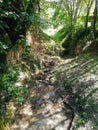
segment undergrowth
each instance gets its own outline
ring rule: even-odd
[[[75,91],[73,90],[75,86],[73,86],[73,82],[69,81],[66,81],[65,86],[65,90],[67,94],[68,98],[67,101],[68,99],[68,101],[73,107],[75,111],[78,115],[78,119],[76,121],[74,128],[76,130],[82,126],[86,126],[85,125],[88,121],[93,119],[94,110],[96,112],[98,112],[98,107],[96,103],[96,101],[93,97],[92,99],[92,96],[87,98],[85,97],[79,96],[81,95],[77,92],[73,92]],[[98,123],[97,119],[93,125],[92,123],[92,126],[93,130],[97,130],[98,128]],[[85,84],[82,85],[86,87],[87,87],[89,86],[85,86]],[[81,87],[80,85],[79,87]]]
[[[68,54],[66,53],[70,54],[74,54],[74,51],[77,45],[80,45],[85,46],[86,42],[92,40],[93,42],[93,34],[92,29],[90,26],[89,29],[88,27],[86,31],[85,28],[80,28],[76,29],[74,33],[72,34],[71,32],[66,35],[64,39],[63,39],[61,43],[62,45],[65,49],[65,54]]]
[[[10,101],[14,102],[17,105],[21,105],[24,99],[23,100],[23,95],[26,91],[27,93],[27,90],[25,86],[23,87],[19,87],[15,85],[16,80],[17,81],[19,74],[19,72],[18,67],[17,69],[14,65],[13,67],[10,68],[9,66],[9,69],[5,72],[7,73],[0,74],[0,130],[6,130],[7,125],[10,123],[11,119],[11,115],[12,113],[10,112],[8,107],[7,107]]]

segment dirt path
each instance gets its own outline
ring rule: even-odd
[[[31,79],[31,82],[29,86],[29,92],[25,99],[25,100],[22,106],[17,109],[16,110],[15,117],[11,125],[10,130],[76,130],[98,130],[98,115],[98,106],[97,108],[98,100],[98,67],[97,57],[88,54],[73,58],[62,59],[58,57],[52,56],[48,56],[44,59],[43,57],[42,70],[38,72],[37,76],[35,81]],[[76,128],[74,127],[77,126]]]
[[[53,71],[56,66],[61,62],[59,58],[57,57],[49,57],[45,59],[44,58],[43,67],[41,73],[39,73],[37,78],[35,82],[31,82],[30,85],[30,91],[23,105],[19,108],[17,110],[15,114],[15,120],[14,118],[13,123],[11,126],[10,130],[71,130],[73,118],[73,112],[71,106],[68,105],[70,104],[65,103],[63,95],[63,92],[64,88],[57,85],[57,77],[56,79],[55,74]]]

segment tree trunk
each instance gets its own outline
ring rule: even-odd
[[[98,9],[97,8],[98,4],[98,0],[96,0],[95,3],[94,16],[93,27],[94,39],[96,39],[96,25],[97,17],[97,13]]]
[[[91,1],[89,0],[89,2],[87,6],[87,13],[85,23],[85,29],[87,29],[88,25],[89,16],[90,10],[94,0]]]

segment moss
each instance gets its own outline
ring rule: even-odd
[[[0,118],[0,130],[7,130],[7,125],[8,125],[4,118]]]
[[[63,39],[61,43],[63,47],[64,49],[65,47],[66,52],[69,54],[73,54],[75,49],[77,45],[81,44],[85,44],[88,40],[92,40],[93,39],[92,30],[91,28],[88,28],[86,31],[85,28],[79,28],[75,30],[73,34],[72,33],[68,33],[64,39]]]

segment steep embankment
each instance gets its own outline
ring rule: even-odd
[[[80,129],[89,130],[97,130],[98,128],[98,109],[97,105],[98,95],[97,89],[98,91],[98,60],[97,56],[90,53],[86,54],[84,54],[80,56],[72,58],[62,59],[60,57],[47,55],[43,56],[43,59],[41,68],[42,69],[37,71],[35,78],[33,72],[31,74],[31,78],[29,84],[28,82],[29,90],[28,94],[26,94],[24,103],[20,106],[15,108],[15,116],[11,124],[10,129],[11,130],[69,130],[73,129],[82,130]]]

